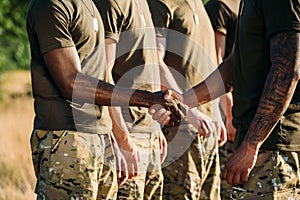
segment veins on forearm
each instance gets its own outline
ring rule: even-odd
[[[291,100],[299,79],[300,57],[300,33],[291,31],[277,34],[270,39],[270,57],[272,65],[268,75],[257,111],[251,123],[247,134],[245,140],[255,145],[260,144],[267,138],[274,127],[287,108]]]

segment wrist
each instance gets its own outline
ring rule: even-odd
[[[116,137],[115,135],[115,139],[117,143],[119,148],[121,149],[119,150],[131,152],[133,148],[132,143],[132,142],[129,135],[127,135],[124,134],[121,136]]]
[[[254,152],[258,152],[260,146],[257,142],[250,140],[249,140],[246,138],[245,138],[241,146],[243,146],[249,150],[249,151]]]

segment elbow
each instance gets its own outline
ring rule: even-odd
[[[76,76],[70,76],[70,77],[65,79],[62,83],[59,84],[59,88],[62,95],[66,100],[70,100],[70,101],[72,100],[74,91],[76,87],[75,88],[75,84]]]

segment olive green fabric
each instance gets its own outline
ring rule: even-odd
[[[36,129],[51,130],[78,130],[93,133],[108,133],[111,129],[111,124],[108,112],[107,107],[100,107],[90,104],[82,104],[76,100],[76,82],[73,94],[73,99],[74,103],[66,101],[51,76],[47,68],[43,55],[47,52],[58,48],[71,47],[76,47],[82,64],[81,69],[82,73],[86,74],[99,79],[105,80],[105,60],[104,37],[103,25],[99,14],[95,6],[92,1],[72,0],[61,1],[51,0],[32,0],[28,8],[27,17],[27,30],[31,48],[32,55],[31,66],[33,94],[35,100],[34,104],[35,108],[35,119],[34,126]],[[97,19],[99,30],[96,32],[94,28],[92,15]]]
[[[160,90],[160,82],[156,48],[156,39],[150,12],[146,0],[120,0],[116,1],[110,0],[94,0],[99,10],[102,17],[105,29],[105,37],[113,39],[117,42],[116,51],[116,58],[113,70],[113,77],[116,85],[138,89],[152,91],[156,91]],[[159,126],[148,113],[148,109],[139,107],[131,107],[129,111],[127,107],[122,109],[122,113],[130,131],[133,132],[145,132],[145,128],[149,131],[155,131],[159,130]]]
[[[230,53],[234,43],[237,18],[238,9],[240,0],[210,0],[205,6],[207,12],[211,22],[214,30],[223,34],[226,36],[226,44],[224,57],[227,58]]]
[[[184,77],[186,78],[186,82],[182,81],[179,85],[183,91],[187,90],[192,84],[192,86],[198,83],[216,68],[216,56],[214,42],[214,33],[207,14],[201,1],[187,0],[148,0],[151,9],[153,21],[157,31],[157,35],[167,38],[165,61],[167,65],[178,72]],[[197,14],[199,25],[196,24],[194,14]],[[175,74],[176,80],[180,81],[181,76],[177,78],[178,74]]]
[[[239,19],[237,27],[235,58],[234,81],[234,90],[233,119],[234,125],[237,129],[236,142],[236,146],[240,145],[254,116],[257,109],[267,76],[271,67],[270,56],[270,50],[269,40],[272,35],[282,31],[288,31],[293,30],[300,31],[300,2],[297,0],[242,0],[239,13]],[[291,102],[286,112],[277,125],[271,134],[264,143],[261,148],[263,150],[273,150],[296,151],[300,151],[300,88],[298,84]]]

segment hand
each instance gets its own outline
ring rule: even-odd
[[[128,179],[130,179],[137,176],[138,174],[138,168],[140,161],[140,155],[138,147],[128,138],[126,139],[128,140],[121,140],[117,141],[119,147],[119,151],[121,152],[123,157],[124,157],[126,165],[126,168],[121,168],[122,174],[128,174]],[[122,166],[120,163],[119,166]]]
[[[160,158],[161,164],[163,163],[167,155],[167,141],[162,131],[159,131],[159,135],[160,151]]]
[[[216,134],[218,135],[218,145],[219,147],[224,145],[227,141],[227,131],[223,122],[224,121],[214,121],[213,124],[214,122]]]
[[[174,126],[179,124],[183,118],[184,118],[187,111],[187,106],[182,103],[182,98],[180,94],[171,90],[167,90],[165,91],[160,91],[153,94],[163,97],[162,98],[163,102],[158,104],[153,105],[149,110],[149,113],[153,115],[153,119],[157,120],[160,123],[164,125]]]
[[[226,164],[225,169],[223,176],[224,180],[225,178],[229,184],[238,184],[242,182],[247,182],[250,172],[253,168],[257,160],[258,148],[246,142],[243,142],[241,146],[233,153],[229,159]]]
[[[126,160],[124,156],[122,154],[118,146],[115,143],[114,147],[114,151],[116,158],[116,170],[117,174],[118,186],[121,186],[128,178],[128,172]]]
[[[198,110],[199,109],[195,107],[189,110],[188,111],[186,117],[187,117],[187,121],[191,124],[198,130],[198,134],[201,136],[205,137],[208,136],[213,133],[214,130],[213,123],[209,117]]]

